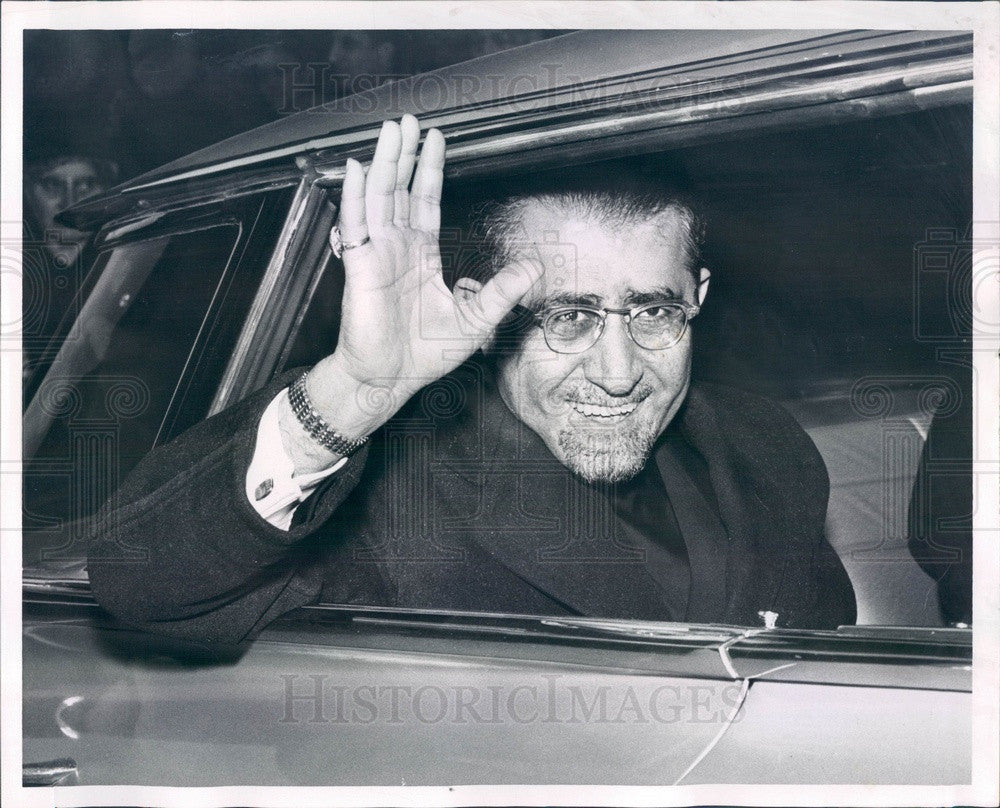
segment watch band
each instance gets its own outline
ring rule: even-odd
[[[307,393],[305,383],[309,371],[302,374],[289,388],[289,400],[293,411],[301,425],[313,439],[332,452],[345,456],[351,455],[368,441],[369,435],[353,440],[344,437],[331,428],[314,407]]]

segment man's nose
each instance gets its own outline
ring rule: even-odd
[[[57,212],[67,209],[78,201],[74,186],[71,182],[67,182],[60,185],[56,197]]]
[[[84,187],[79,186],[75,184],[68,184],[66,188],[65,194],[67,202],[65,206],[67,208],[86,198],[90,195],[90,192]]]
[[[610,395],[620,396],[629,394],[642,377],[643,369],[638,347],[629,334],[625,318],[616,314],[610,314],[606,320],[604,330],[599,340],[588,350],[584,368],[586,378]]]

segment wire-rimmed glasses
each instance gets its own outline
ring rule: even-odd
[[[648,350],[664,350],[677,344],[683,337],[689,321],[699,313],[701,307],[684,301],[670,300],[649,303],[628,309],[595,307],[582,305],[559,307],[540,314],[518,307],[528,314],[543,331],[546,344],[554,352],[568,354],[582,353],[594,345],[602,336],[608,314],[624,316],[629,335],[638,346]]]

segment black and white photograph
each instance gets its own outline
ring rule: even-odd
[[[990,3],[484,3],[12,3],[4,3],[3,370],[3,801],[20,806],[523,805],[995,805],[1000,796],[998,454],[1000,7]]]

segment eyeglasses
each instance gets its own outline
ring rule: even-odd
[[[543,331],[545,342],[552,351],[565,354],[582,353],[594,345],[601,337],[609,314],[624,316],[630,337],[639,347],[649,350],[664,350],[677,344],[683,337],[689,321],[699,313],[701,307],[682,301],[660,301],[628,309],[604,308],[584,306],[560,307],[539,315],[520,306],[516,307],[530,316]]]

